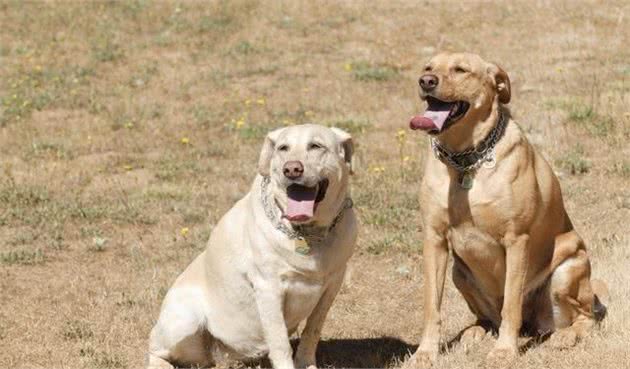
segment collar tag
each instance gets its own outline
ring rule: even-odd
[[[463,189],[468,190],[472,188],[474,183],[474,179],[473,174],[469,172],[465,172],[460,174],[460,185]]]
[[[294,250],[299,254],[303,255],[307,255],[310,253],[311,249],[309,245],[307,240],[303,237],[299,237],[294,240]]]
[[[496,153],[494,148],[489,151],[482,165],[483,167],[487,169],[491,169],[495,167],[496,165]]]

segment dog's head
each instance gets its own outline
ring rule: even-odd
[[[481,116],[490,112],[495,103],[508,104],[511,97],[511,89],[509,77],[498,65],[485,61],[478,55],[466,53],[444,53],[434,56],[425,66],[423,72],[419,79],[419,96],[428,103],[427,109],[423,115],[413,117],[410,122],[410,128],[422,130],[432,134],[439,134],[455,124],[462,125],[478,121]]]
[[[351,135],[339,129],[310,124],[281,128],[270,132],[265,139],[259,161],[259,174],[270,177],[272,193],[285,218],[296,224],[332,221],[346,195],[349,174],[351,173],[351,162],[353,151],[353,144]]]

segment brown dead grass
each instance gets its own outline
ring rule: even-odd
[[[500,63],[514,81],[513,112],[532,140],[559,172],[568,209],[591,252],[595,276],[610,284],[609,315],[599,331],[570,351],[555,351],[542,344],[527,351],[516,365],[523,368],[618,368],[630,362],[628,248],[629,189],[630,87],[628,4],[623,1],[422,2],[294,2],[272,1],[153,2],[138,0],[126,2],[65,3],[5,1],[0,3],[0,339],[0,367],[138,367],[143,364],[147,337],[166,289],[205,243],[213,224],[249,188],[262,136],[270,127],[312,121],[350,128],[358,141],[357,174],[353,179],[354,195],[363,226],[348,280],[331,312],[318,355],[325,367],[380,367],[397,365],[418,342],[421,331],[421,233],[416,196],[427,138],[396,131],[405,130],[408,117],[423,108],[416,97],[416,82],[421,64],[437,50],[468,50]],[[444,311],[446,340],[451,339],[473,319],[449,282]],[[494,339],[490,337],[467,353],[455,345],[439,361],[443,368],[481,367]]]

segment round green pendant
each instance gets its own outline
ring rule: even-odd
[[[306,255],[310,253],[310,246],[309,246],[307,241],[303,238],[297,238],[294,242],[296,252],[302,255]]]

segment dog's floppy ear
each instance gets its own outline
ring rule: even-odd
[[[335,127],[331,127],[331,129],[335,134],[343,150],[345,162],[346,162],[350,170],[350,174],[353,174],[352,162],[352,158],[354,151],[354,144],[352,138],[350,134],[340,129]]]
[[[499,98],[499,102],[503,104],[509,104],[511,97],[511,87],[510,80],[508,75],[501,67],[496,64],[491,63],[489,68],[489,72],[494,79],[496,88]]]
[[[265,138],[261,151],[258,166],[258,171],[260,175],[264,176],[268,176],[270,173],[270,164],[273,153],[275,149],[276,140],[281,132],[284,128],[280,128],[269,132]]]

